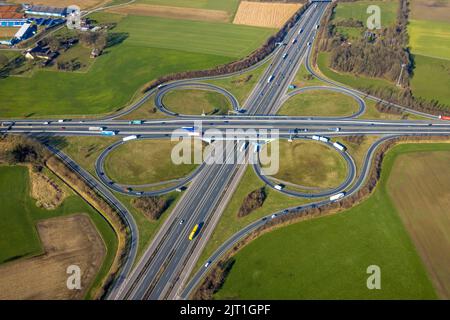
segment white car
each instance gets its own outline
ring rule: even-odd
[[[210,264],[212,262],[209,261],[205,263],[204,267],[207,268]]]
[[[184,219],[181,219],[179,223],[181,226],[184,222]]]
[[[272,219],[278,216],[276,215],[278,214],[273,214],[271,217]]]

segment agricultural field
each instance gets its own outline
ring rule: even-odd
[[[262,44],[274,31],[270,29],[219,23],[165,19],[153,17],[124,16],[101,13],[96,13],[91,16],[101,23],[112,21],[117,22],[117,27],[110,31],[118,39],[122,41],[107,49],[105,53],[99,57],[86,73],[74,73],[39,70],[29,77],[11,77],[0,79],[0,116],[5,117],[37,117],[63,115],[89,116],[111,112],[123,107],[130,101],[137,90],[153,79],[168,74],[176,72],[209,68],[235,60],[246,55]],[[18,96],[17,91],[26,93]]]
[[[109,12],[127,15],[150,16],[175,19],[192,20],[219,22],[226,22],[231,19],[226,11],[193,8],[173,7],[156,5],[140,4],[134,3],[126,6],[115,7],[108,10]]]
[[[353,2],[339,3],[335,11],[334,19],[336,22],[341,20],[350,19],[362,21],[365,27],[369,15],[368,15],[366,11],[369,5],[374,5],[379,6],[381,11],[381,27],[387,27],[395,23],[398,4],[397,0],[387,0],[385,1],[361,1]]]
[[[109,154],[105,160],[105,171],[112,180],[122,184],[148,184],[182,178],[186,176],[196,168],[198,164],[183,164],[177,165],[172,162],[171,153],[174,147],[179,142],[172,142],[168,140],[150,140],[131,141],[116,148]]]
[[[172,111],[181,114],[197,115],[204,114],[208,115],[227,114],[229,110],[233,110],[231,104],[225,96],[217,92],[205,90],[187,89],[180,89],[168,92],[164,97],[163,101],[165,106]]]
[[[32,300],[37,299],[82,299],[99,269],[106,254],[106,249],[100,236],[88,216],[81,214],[47,219],[38,222],[36,227],[43,249],[43,254],[28,259],[24,259],[0,265],[0,299]],[[82,271],[81,285],[83,290],[69,290],[66,285],[67,277],[66,269],[71,263],[75,263]]]
[[[450,239],[448,235],[450,228],[450,221],[447,216],[450,209],[450,176],[442,173],[442,169],[447,168],[450,161],[450,151],[446,151],[414,152],[402,154],[394,164],[387,186],[389,194],[425,265],[440,298],[450,299],[450,275],[448,267],[450,263]]]
[[[138,3],[142,3],[156,5],[178,7],[195,8],[213,10],[217,10],[226,11],[232,17],[237,10],[240,0],[187,0],[137,0]]]
[[[350,116],[359,110],[358,102],[351,97],[338,92],[322,90],[310,90],[296,95],[288,99],[281,107],[277,113],[281,115],[300,116],[322,116],[327,117]]]
[[[289,142],[282,139],[279,143],[279,152],[280,166],[278,172],[271,177],[287,184],[293,184],[302,188],[311,188],[313,192],[316,188],[320,189],[336,187],[346,178],[346,165],[345,161],[336,150],[322,143],[312,141],[300,140]]]
[[[412,53],[414,54],[450,60],[450,22],[419,20],[410,19],[408,27],[409,41]]]
[[[450,93],[448,89],[450,85],[450,24],[449,20],[450,16],[450,1],[446,0],[435,1],[423,0],[417,0],[411,2],[411,13],[408,27],[409,43],[413,57],[415,66],[411,83],[413,94],[416,97],[422,98],[429,101],[436,100],[443,104],[450,106]]]
[[[442,103],[450,106],[450,60],[439,59],[420,55],[414,55],[415,66],[414,73],[411,81],[411,85],[414,96],[424,98],[428,100],[437,100]]]
[[[413,0],[410,3],[411,12],[410,10],[410,18],[418,20],[441,21],[447,22],[450,21],[450,0]]]
[[[304,221],[281,228],[263,235],[246,246],[234,256],[235,263],[223,286],[215,295],[216,299],[378,299],[436,299],[437,295],[425,266],[416,249],[421,250],[416,241],[428,242],[427,252],[432,252],[434,259],[444,267],[447,257],[442,257],[442,252],[449,252],[448,248],[441,250],[443,246],[448,245],[448,238],[443,245],[439,240],[441,233],[430,238],[434,231],[449,225],[442,226],[442,207],[447,213],[450,205],[447,201],[434,203],[427,198],[423,205],[436,205],[431,209],[422,207],[413,213],[407,214],[401,211],[407,209],[395,200],[405,196],[395,196],[392,186],[417,189],[420,179],[414,173],[420,174],[420,170],[413,161],[413,167],[401,157],[406,154],[412,159],[419,155],[422,168],[427,167],[428,159],[422,159],[428,155],[434,157],[432,151],[445,152],[446,156],[440,155],[434,160],[438,170],[450,153],[450,144],[403,144],[390,150],[384,159],[381,179],[373,194],[366,200],[353,208],[337,214]],[[366,268],[372,264],[381,267],[381,290],[368,290],[366,286],[367,275]],[[436,182],[426,169],[423,173],[428,176],[426,186],[420,186],[415,192],[422,190],[443,196],[442,182],[448,183],[448,177]],[[423,222],[423,214],[430,209],[438,210],[426,224],[414,223],[418,219]],[[426,230],[427,240],[423,239],[424,231],[416,235],[408,228],[408,223],[412,223],[419,230]],[[411,185],[408,177],[414,177],[415,184]],[[413,193],[410,199],[416,203],[415,197]],[[431,152],[420,156],[421,151]]]
[[[263,3],[259,2],[241,1],[233,22],[235,24],[239,24],[263,27],[276,28],[281,28],[287,20],[289,20],[294,14],[297,11],[302,7],[302,4],[284,3]]]
[[[0,211],[0,263],[14,263],[41,255],[45,252],[35,225],[39,222],[46,219],[71,215],[78,213],[85,213],[93,222],[107,248],[106,257],[102,259],[101,267],[96,269],[96,276],[87,293],[87,297],[91,296],[92,290],[97,289],[101,282],[108,272],[117,249],[117,240],[114,231],[101,215],[68,188],[54,176],[51,177],[66,190],[67,196],[59,207],[53,210],[39,208],[35,205],[36,200],[30,197],[30,180],[28,168],[24,166],[0,166],[0,195],[3,210]]]

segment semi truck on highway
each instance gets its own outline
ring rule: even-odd
[[[314,134],[311,138],[314,140],[324,142],[329,142],[329,138],[321,136],[315,135]]]
[[[114,131],[101,131],[101,134],[107,136],[115,136],[116,134],[116,132]]]
[[[335,148],[341,151],[345,151],[346,149],[346,147],[340,143],[338,142],[334,142],[333,145]]]
[[[340,193],[333,195],[330,197],[330,201],[336,201],[344,197],[345,195],[345,193],[341,192],[343,193]]]
[[[144,122],[144,120],[133,120],[129,121],[129,124],[143,124]]]
[[[104,127],[89,127],[88,130],[91,131],[102,131],[106,128]]]
[[[135,135],[132,135],[125,137],[121,140],[125,142],[128,141],[132,140],[137,139],[137,136]]]
[[[268,78],[267,83],[269,83],[274,79],[274,75],[272,75]]]
[[[450,120],[450,116],[439,115],[439,119],[444,120]]]

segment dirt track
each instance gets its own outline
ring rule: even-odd
[[[44,248],[45,254],[31,258],[27,258],[4,264],[0,266],[0,299],[82,299],[87,291],[102,263],[106,254],[106,249],[102,239],[88,216],[80,214],[70,216],[47,219],[38,223],[37,228]],[[81,290],[67,290],[66,282],[69,275],[66,272],[68,265],[78,265],[81,270]]]

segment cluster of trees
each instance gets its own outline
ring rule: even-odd
[[[376,32],[378,34],[375,40],[371,37],[363,37],[349,43],[345,35],[338,32],[336,26],[355,27],[363,27],[364,25],[362,21],[350,19],[335,22],[331,19],[332,15],[332,10],[328,15],[327,30],[324,34],[325,38],[321,45],[321,49],[331,53],[330,66],[335,70],[373,77],[384,78],[394,82],[400,81],[403,87],[408,86],[409,82],[409,74],[412,69],[412,63],[410,59],[410,55],[407,49],[408,40],[406,29],[408,14],[407,0],[402,0],[398,14],[397,25],[385,28]],[[401,78],[399,79],[401,73],[402,65],[406,66]]]
[[[235,259],[231,258],[224,261],[220,261],[215,267],[207,276],[197,291],[194,293],[193,298],[195,300],[211,300],[213,294],[217,292],[222,286],[226,278],[235,262]]]
[[[94,48],[101,51],[105,49],[108,43],[108,35],[106,31],[100,31],[96,32],[83,32],[79,33],[79,39],[82,44],[87,47]]]
[[[263,204],[266,198],[266,193],[264,187],[263,187],[249,193],[244,200],[238,212],[238,217],[242,217],[247,215],[256,209],[261,207]]]
[[[41,144],[29,138],[24,137],[20,136],[3,136],[0,141],[1,141],[0,158],[0,163],[5,163],[10,165],[21,164],[30,164],[34,167],[38,168],[43,166],[45,162],[48,157],[48,154]]]
[[[151,196],[147,197],[140,197],[132,200],[132,204],[143,213],[152,220],[157,220],[167,208],[169,204],[167,200],[163,197],[158,197]]]
[[[68,71],[75,71],[81,68],[82,66],[81,62],[76,59],[70,59],[72,60],[64,61],[58,61],[57,63],[57,67],[59,70]]]
[[[227,74],[243,70],[257,63],[267,57],[276,47],[280,43],[281,43],[288,32],[298,20],[307,8],[309,7],[310,3],[308,2],[297,11],[276,34],[270,37],[263,46],[255,50],[249,55],[241,60],[218,66],[212,69],[182,72],[174,74],[170,74],[159,78],[151,82],[143,91],[146,92],[166,82],[177,80],[202,77],[213,76]]]

